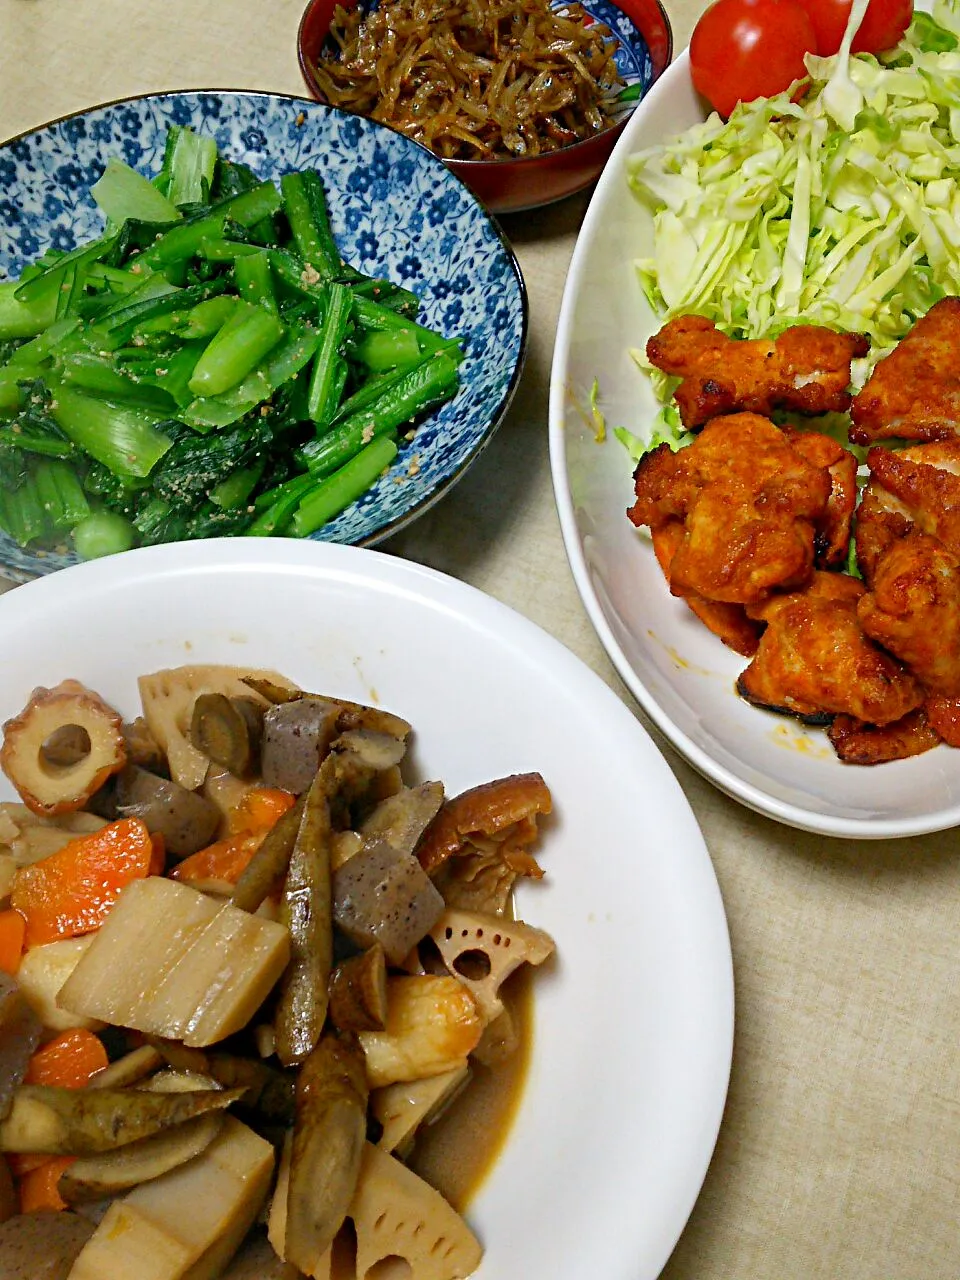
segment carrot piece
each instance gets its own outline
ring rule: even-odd
[[[25,1083],[33,1085],[55,1086],[78,1089],[86,1086],[94,1075],[108,1065],[109,1059],[99,1036],[84,1028],[73,1028],[58,1035],[37,1049],[30,1059],[24,1079]]]
[[[17,910],[10,909],[0,911],[0,970],[12,976],[17,973],[23,953],[26,922],[23,916]]]
[[[108,1065],[108,1057],[101,1041],[95,1034],[85,1028],[74,1028],[58,1035],[36,1050],[29,1062],[24,1078],[24,1083],[80,1089],[86,1087],[93,1076]],[[60,1174],[76,1157],[51,1157],[26,1153],[11,1153],[7,1158],[11,1171],[18,1180],[21,1212],[67,1208],[59,1194],[57,1186]]]
[[[124,818],[70,842],[49,857],[16,871],[11,896],[11,905],[26,917],[25,943],[27,947],[94,931],[101,925],[126,883],[149,874],[155,848],[145,824],[137,818]]]
[[[264,839],[264,834],[247,834],[232,835],[207,847],[184,859],[171,870],[169,877],[186,883],[216,881],[228,884],[235,884]]]
[[[42,1163],[22,1175],[19,1182],[20,1213],[26,1213],[42,1210],[65,1210],[68,1206],[60,1195],[58,1189],[59,1178],[67,1167],[73,1163],[77,1156],[55,1156],[44,1159]]]
[[[166,863],[166,848],[164,836],[159,832],[152,832],[151,837],[152,851],[148,874],[158,876],[163,875]]]
[[[250,789],[230,812],[227,821],[228,836],[184,859],[169,873],[171,878],[185,882],[215,882],[235,884],[268,833],[276,823],[296,802],[296,796],[279,788],[256,787]]]
[[[247,791],[228,816],[227,827],[229,834],[257,833],[266,834],[276,823],[295,803],[296,797],[289,792],[278,788],[264,787],[254,787]]]

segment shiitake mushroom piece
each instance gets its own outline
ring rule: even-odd
[[[236,777],[246,779],[252,777],[259,767],[260,748],[264,724],[264,708],[251,698],[228,697],[220,692],[200,694],[194,703],[191,717],[190,736],[193,746],[215,763],[227,769]]]
[[[169,768],[165,753],[142,716],[128,722],[123,722],[122,731],[126,746],[128,763],[137,765],[159,776],[169,777]]]

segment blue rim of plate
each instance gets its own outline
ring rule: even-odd
[[[260,176],[276,178],[294,162],[274,154],[279,144],[261,125],[281,126],[286,144],[304,167],[323,151],[326,171],[336,170],[327,186],[332,227],[347,261],[370,274],[398,275],[377,265],[391,252],[399,259],[401,282],[423,296],[420,320],[466,336],[462,384],[457,396],[423,421],[413,442],[403,442],[396,462],[374,487],[311,538],[368,547],[396,533],[441,500],[485,449],[510,407],[524,366],[530,309],[520,265],[502,229],[459,178],[425,147],[387,127],[298,95],[243,89],[209,88],[152,92],[115,99],[52,119],[0,142],[0,279],[12,278],[48,247],[67,248],[99,232],[103,222],[88,193],[99,172],[83,167],[112,153],[151,173],[159,168],[165,124],[204,120],[226,156],[249,163]],[[459,242],[449,227],[471,228],[470,250],[483,265],[483,276],[472,281],[462,267],[427,291],[416,246],[440,238],[436,252],[452,256]],[[0,575],[23,582],[78,562],[76,553],[61,547],[48,552],[23,550],[0,530]],[[390,207],[389,179],[406,182],[411,193],[417,173],[424,177],[411,217],[416,239],[375,218],[366,230],[348,204],[366,201],[366,210]],[[355,161],[361,142],[372,151],[371,163],[362,169]],[[472,415],[470,433],[456,432],[457,420],[464,411]],[[9,196],[15,184],[28,187],[20,204]],[[350,179],[341,189],[336,178],[351,166]],[[153,141],[144,146],[143,129],[153,130]],[[469,329],[451,327],[469,318]]]

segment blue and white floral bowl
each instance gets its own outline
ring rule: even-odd
[[[357,502],[313,536],[320,540],[368,546],[397,531],[444,495],[477,457],[504,417],[518,383],[526,345],[528,313],[521,269],[497,224],[446,166],[422,146],[372,121],[298,97],[243,91],[214,90],[155,94],[113,102],[57,120],[0,145],[0,279],[13,278],[47,248],[68,249],[100,233],[103,220],[88,192],[111,154],[149,175],[159,171],[168,124],[185,124],[214,137],[223,155],[248,164],[261,178],[277,180],[288,170],[317,167],[324,176],[333,231],[345,260],[365,273],[385,277],[419,294],[421,322],[465,341],[457,396],[426,419],[385,476]],[[71,553],[25,551],[0,532],[0,572],[19,582],[66,566],[78,558]]]

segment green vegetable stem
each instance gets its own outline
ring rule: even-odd
[[[394,281],[364,275],[344,260],[333,234],[323,182],[314,170],[284,174],[278,184],[261,180],[246,166],[219,155],[215,142],[185,126],[169,127],[160,173],[149,177],[112,157],[91,189],[107,221],[103,235],[65,251],[50,251],[13,281],[0,283],[0,529],[24,548],[72,544],[84,559],[111,554],[139,544],[231,534],[309,537],[364,494],[398,455],[398,437],[409,434],[422,416],[457,392],[462,352],[458,341],[417,322],[418,297]]]

